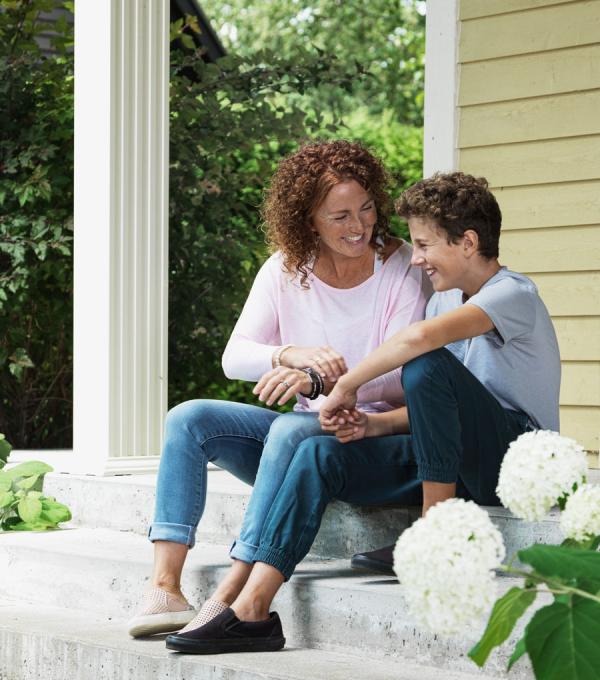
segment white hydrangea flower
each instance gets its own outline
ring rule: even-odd
[[[496,597],[496,587],[493,569],[500,565],[505,553],[502,537],[486,512],[473,503],[458,499],[451,499],[431,507],[425,517],[418,520],[399,537],[394,552],[394,568],[400,581],[411,612],[417,620],[435,633],[449,635],[477,626],[482,615],[487,614],[493,605]]]
[[[561,514],[560,521],[561,529],[566,537],[571,538],[577,541],[582,541],[600,534],[600,486],[585,484],[580,487],[568,498],[565,509]]]
[[[502,464],[496,491],[503,505],[518,517],[531,521],[542,519],[547,512],[563,498],[572,492],[575,485],[581,485],[587,473],[587,463],[585,451],[575,440],[561,436],[556,432],[540,430],[522,434],[510,445]]]

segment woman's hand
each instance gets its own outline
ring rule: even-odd
[[[334,433],[340,443],[345,443],[359,440],[368,436],[369,424],[369,418],[367,413],[355,409],[338,411],[337,415],[325,422],[321,421],[322,429]]]
[[[344,358],[332,348],[328,346],[312,347],[300,347],[292,346],[283,352],[280,359],[282,366],[298,369],[310,367],[320,373],[322,377],[334,383],[339,377],[348,371]]]
[[[303,371],[285,366],[280,366],[269,371],[263,375],[253,389],[253,393],[258,396],[259,400],[266,403],[270,407],[276,400],[278,405],[282,405],[299,393],[309,394],[311,392],[312,382],[309,376]]]

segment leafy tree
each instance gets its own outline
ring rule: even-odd
[[[220,36],[232,51],[245,56],[254,56],[267,46],[273,53],[295,60],[310,43],[320,51],[323,62],[335,58],[346,64],[358,63],[367,71],[367,77],[353,83],[344,97],[324,85],[311,100],[313,108],[325,110],[337,108],[345,114],[365,105],[371,114],[379,114],[387,109],[393,111],[399,123],[422,126],[425,28],[425,3],[417,0],[332,0],[214,0],[205,7]]]
[[[71,259],[73,158],[73,58],[63,50],[72,38],[67,22],[58,23],[55,44],[59,57],[43,59],[34,37],[47,27],[39,19],[39,12],[50,10],[57,4],[51,0],[2,1],[0,17],[0,429],[19,447],[57,447],[70,445],[72,402],[72,263]]]

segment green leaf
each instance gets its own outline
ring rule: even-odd
[[[39,479],[39,475],[35,475],[23,478],[16,483],[16,487],[27,490],[33,488]]]
[[[589,599],[573,596],[570,606],[561,602],[556,602],[536,612],[525,631],[525,643],[537,680],[600,680],[600,610],[600,604]]]
[[[52,471],[52,467],[40,461],[29,461],[20,464],[6,471],[13,481],[21,477],[28,477],[34,475],[40,476]]]
[[[561,544],[562,547],[568,547],[576,549],[596,551],[600,545],[600,536],[592,536],[587,539],[583,541],[577,541],[572,538],[568,538],[564,540]]]
[[[468,653],[469,657],[480,667],[484,665],[493,648],[503,643],[509,636],[518,620],[535,599],[536,591],[513,587],[501,598],[496,603],[492,611],[485,631],[481,639]]]
[[[578,587],[589,592],[595,593],[600,590],[600,553],[553,545],[538,544],[518,552],[518,556],[521,562],[531,565],[537,573],[543,576],[556,579],[566,584],[576,583]]]
[[[0,467],[3,467],[7,460],[10,453],[12,449],[11,445],[10,445],[3,434],[0,434]]]
[[[507,671],[509,671],[512,667],[523,655],[526,651],[525,639],[523,636],[518,642],[509,660]]]
[[[10,491],[0,491],[0,508],[8,507],[14,502],[15,498],[14,494]]]
[[[12,480],[6,471],[0,469],[0,491],[6,491],[11,489],[12,485]]]
[[[17,507],[18,514],[24,522],[33,523],[39,519],[42,511],[42,502],[37,498],[33,498],[26,495],[19,503]]]
[[[68,507],[65,505],[49,499],[42,499],[42,509],[41,518],[54,525],[64,522],[69,521],[72,517],[71,513]]]

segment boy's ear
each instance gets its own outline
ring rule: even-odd
[[[463,250],[466,257],[470,257],[478,252],[479,238],[478,233],[475,231],[470,229],[463,232]]]

